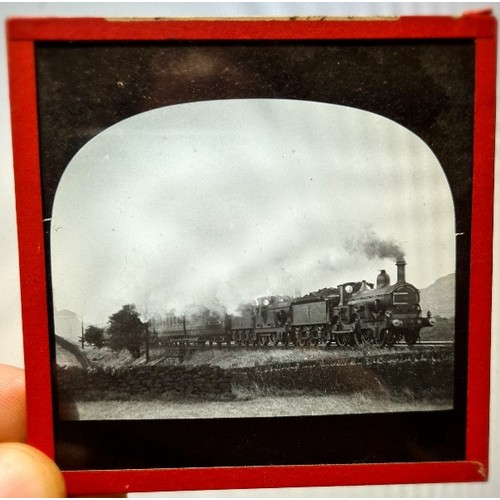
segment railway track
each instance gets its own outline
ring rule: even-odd
[[[246,368],[253,366],[269,367],[274,369],[278,366],[302,368],[309,365],[314,366],[325,364],[333,366],[362,365],[385,365],[393,363],[414,362],[441,362],[452,360],[454,356],[454,343],[442,341],[426,341],[410,346],[404,343],[381,347],[373,344],[349,347],[329,346],[313,346],[301,348],[292,345],[288,346],[281,345],[272,347],[225,345],[220,346],[200,345],[169,347],[164,347],[162,353],[165,358],[176,359],[182,361],[190,359],[190,363],[215,364],[221,363],[233,367]]]
[[[419,341],[416,345],[438,346],[447,346],[454,345],[454,342],[449,340],[437,341],[431,340],[433,341]]]
[[[249,351],[262,351],[262,352],[303,350],[305,351],[322,350],[357,351],[362,352],[368,350],[375,350],[379,352],[412,351],[421,350],[434,347],[445,349],[451,349],[454,345],[454,341],[419,341],[411,346],[405,343],[397,343],[391,346],[385,346],[381,347],[370,344],[366,344],[363,346],[339,346],[335,344],[314,346],[298,347],[294,345],[288,345],[268,346],[264,347],[256,345],[246,346],[241,346],[234,343],[228,344],[224,343],[208,345],[210,344],[201,345],[193,344],[167,346],[176,349],[194,351],[230,350]]]

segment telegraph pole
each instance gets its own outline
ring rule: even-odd
[[[146,360],[145,358],[146,363],[148,363],[150,359],[149,344],[149,323],[148,321],[146,325],[145,338],[145,352]]]
[[[82,350],[84,350],[84,324],[82,319],[81,327],[81,331],[82,335],[81,336]]]

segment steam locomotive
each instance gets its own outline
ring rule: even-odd
[[[369,343],[381,346],[390,346],[402,339],[411,346],[417,342],[421,328],[435,326],[435,320],[429,311],[424,318],[419,303],[419,290],[405,280],[405,260],[397,261],[397,282],[391,285],[389,275],[383,269],[377,277],[376,285],[366,282],[350,282],[309,294],[300,298],[273,295],[257,299],[255,303],[241,306],[236,314],[222,318],[209,315],[200,321],[192,322],[177,319],[164,329],[161,336],[170,344],[232,344],[246,346],[272,346],[293,344],[301,347],[335,343],[340,346],[355,346]]]

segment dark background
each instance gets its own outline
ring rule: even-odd
[[[455,205],[457,241],[455,410],[442,412],[255,419],[132,421],[55,421],[58,463],[64,469],[100,469],[201,466],[456,460],[464,459],[468,314],[474,72],[474,42],[464,41],[359,42],[90,43],[37,43],[36,52],[41,166],[44,218],[50,219],[54,195],[65,167],[83,145],[104,129],[135,114],[167,105],[216,99],[257,98],[301,99],[350,106],[383,115],[410,129],[427,143],[441,163],[449,181]],[[50,221],[46,221],[47,275],[50,279]],[[47,304],[52,311],[51,293]]]

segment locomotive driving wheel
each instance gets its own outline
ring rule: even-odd
[[[418,331],[412,330],[406,330],[404,333],[404,338],[407,344],[410,345],[415,345],[418,339],[419,335]]]
[[[298,331],[297,336],[297,345],[301,347],[304,347],[310,344],[310,330],[308,327],[304,327]]]
[[[248,346],[252,346],[257,345],[257,333],[252,332],[252,330],[248,330],[247,332],[248,338],[247,344]]]
[[[386,345],[390,347],[394,345],[396,341],[396,334],[393,330],[389,329],[387,329]]]
[[[378,333],[377,337],[375,338],[375,342],[377,346],[381,347],[385,345],[387,340],[388,330],[389,329],[381,329]]]
[[[278,332],[273,332],[270,334],[269,341],[270,345],[273,346],[273,347],[278,345],[280,338],[279,340],[279,336]]]
[[[335,331],[335,338],[338,345],[343,347],[347,345],[348,341],[348,338],[346,333],[337,331],[336,333]]]
[[[319,344],[321,337],[321,328],[315,327],[317,328],[312,329],[310,336],[310,345],[312,346],[316,346]]]
[[[376,342],[375,334],[374,333],[373,329],[369,328],[369,329],[364,330],[365,340],[366,343],[372,344]]]
[[[368,343],[369,336],[368,335],[366,331],[359,328],[359,332],[355,332],[356,339],[356,343],[361,346],[362,346]]]
[[[269,341],[269,337],[261,334],[261,335],[258,336],[258,343],[259,347],[264,347],[268,345]]]
[[[240,335],[241,341],[241,345],[246,346],[250,345],[249,344],[249,335],[248,331],[242,331]]]
[[[327,324],[325,327],[321,328],[320,335],[320,344],[329,345],[331,336],[331,333]]]
[[[295,337],[294,330],[290,324],[291,323],[286,323],[285,326],[285,330],[282,335],[281,341],[283,345],[283,346],[287,346],[291,341],[295,346]]]
[[[349,337],[350,342],[349,342],[351,346],[360,345],[364,345],[365,341],[365,336],[362,331],[359,318],[357,314],[352,316],[351,322],[354,323],[354,327]]]

